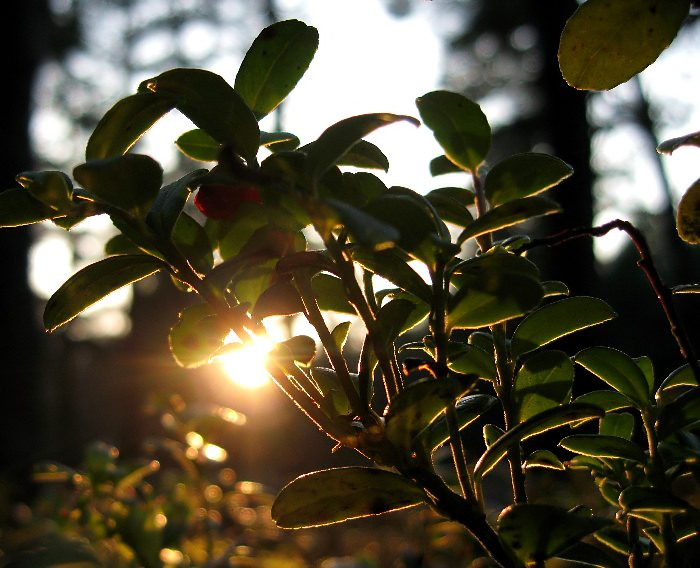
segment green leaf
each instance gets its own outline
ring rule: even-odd
[[[568,512],[562,508],[543,504],[523,504],[510,505],[500,513],[498,520],[498,536],[520,560],[528,565],[541,562],[564,551],[581,540],[585,536],[610,524],[609,520],[592,515],[588,509],[581,509],[574,512]]]
[[[441,155],[431,160],[429,166],[430,175],[434,177],[441,175],[453,173],[463,173],[463,169],[454,163],[445,155]]]
[[[284,359],[298,363],[305,367],[309,367],[316,355],[316,344],[313,338],[305,335],[297,335],[277,344],[273,353],[277,359]]]
[[[275,23],[265,28],[254,41],[248,50],[238,71],[235,81],[235,89],[254,113],[259,120],[276,108],[294,88],[308,68],[318,47],[318,33],[316,29],[297,20],[287,20]]]
[[[632,460],[641,463],[646,463],[646,456],[639,446],[628,440],[615,436],[611,436],[596,434],[580,434],[564,437],[558,445],[564,448],[575,453],[598,458],[607,458]]]
[[[344,154],[337,160],[336,165],[343,166],[350,166],[369,169],[380,169],[386,172],[389,168],[389,164],[388,159],[382,151],[375,145],[364,140],[359,140]]]
[[[191,192],[196,186],[199,179],[208,171],[204,169],[198,169],[163,187],[159,191],[151,207],[146,216],[146,222],[155,233],[162,237],[169,238]]]
[[[417,99],[416,104],[423,122],[432,130],[436,139],[445,152],[448,159],[463,169],[470,171],[476,171],[485,158],[491,143],[491,130],[487,119],[478,104],[457,93],[445,91],[433,91]]]
[[[668,0],[662,3],[657,0],[589,0],[580,6],[566,24],[562,33],[558,54],[561,71],[568,84],[579,89],[604,90],[610,89],[626,81],[650,65],[672,43],[689,11],[689,0]]]
[[[313,277],[311,282],[312,288],[317,298],[318,305],[322,310],[342,313],[356,315],[355,311],[348,301],[346,296],[345,287],[341,279],[326,273],[320,273]]]
[[[199,69],[184,69],[180,68],[167,71],[153,78],[143,81],[139,87],[139,93],[152,92],[172,103],[199,128],[203,130],[221,144],[230,145],[234,151],[250,163],[254,163],[259,146],[260,134],[256,118],[238,93],[221,77],[214,73]]]
[[[574,358],[575,362],[582,366],[619,392],[629,397],[640,408],[646,408],[649,403],[650,390],[645,375],[632,358],[620,351],[607,347],[591,347],[578,352]]]
[[[678,148],[684,146],[696,146],[700,147],[700,132],[696,132],[689,134],[664,141],[657,146],[657,150],[659,153],[670,154]]]
[[[126,211],[146,212],[158,194],[162,183],[163,171],[160,165],[149,156],[138,154],[126,154],[105,159],[87,162],[76,167],[73,172],[74,177],[88,192],[107,204],[117,207]]]
[[[606,436],[616,436],[628,440],[632,440],[635,422],[634,415],[624,412],[622,413],[608,413],[600,419],[599,428],[599,434]]]
[[[619,556],[609,549],[603,549],[583,541],[579,541],[565,550],[557,553],[556,557],[586,566],[592,566],[598,568],[628,568],[627,559]]]
[[[489,448],[499,440],[505,433],[503,429],[493,424],[484,424],[482,431],[483,439],[486,447]]]
[[[334,198],[345,202],[360,208],[365,207],[368,203],[386,193],[388,189],[382,181],[376,176],[368,172],[343,172],[342,177],[342,187],[332,193]]]
[[[300,142],[297,136],[288,132],[267,132],[261,131],[260,136],[260,145],[265,147],[274,152],[290,151],[296,149],[299,145]]]
[[[331,333],[331,336],[339,350],[341,353],[343,349],[347,340],[351,325],[351,322],[347,321],[339,324],[335,326]]]
[[[556,185],[573,174],[573,169],[567,164],[554,156],[538,153],[525,153],[510,156],[495,164],[488,173],[484,181],[484,189],[485,195],[492,206],[498,206],[510,201],[538,194]]]
[[[220,349],[229,330],[215,314],[210,306],[204,302],[187,307],[180,312],[177,323],[171,329],[169,335],[169,343],[172,354],[177,363],[183,367],[191,368],[200,366],[208,363],[212,357]]]
[[[151,256],[141,255],[123,255],[109,257],[83,268],[67,280],[49,299],[46,305],[43,318],[45,329],[50,332],[67,323],[87,308],[110,293],[126,285],[142,279],[164,268],[164,264]]]
[[[658,417],[657,426],[658,435],[661,440],[681,430],[696,428],[700,420],[700,388],[694,388],[684,393],[672,402],[662,407]]]
[[[652,360],[647,356],[643,356],[632,358],[637,365],[643,372],[646,379],[648,388],[650,393],[653,392],[655,383],[655,375]]]
[[[690,244],[700,244],[700,179],[697,179],[686,191],[679,202],[677,210],[676,221],[677,231],[681,239]]]
[[[317,140],[309,146],[306,164],[306,177],[311,186],[314,187],[323,174],[340,159],[361,139],[378,128],[400,121],[407,121],[416,126],[420,125],[415,118],[405,115],[399,115],[387,113],[374,113],[355,116],[343,120],[333,125],[324,131]]]
[[[507,432],[481,456],[475,467],[475,475],[482,477],[492,469],[506,454],[509,448],[524,440],[548,430],[586,418],[599,417],[604,413],[597,407],[591,405],[576,403],[569,404],[549,409],[521,423]]]
[[[399,236],[395,244],[415,258],[429,263],[434,259],[437,248],[435,242],[440,236],[440,229],[434,217],[429,210],[410,196],[394,192],[384,195],[371,202],[365,209],[368,214],[397,231]]]
[[[386,416],[386,436],[396,447],[403,451],[410,451],[414,449],[414,439],[427,427],[442,414],[449,405],[453,405],[455,400],[472,386],[473,381],[465,378],[455,379],[436,379],[430,378],[413,383],[398,394],[390,403]]]
[[[164,98],[149,92],[140,92],[120,100],[104,115],[89,138],[86,148],[86,161],[101,160],[126,153],[143,134],[160,118],[174,108],[175,104],[173,100]]]
[[[626,511],[634,513],[682,513],[688,511],[690,507],[687,502],[669,492],[651,487],[631,486],[623,490],[619,496],[619,504]]]
[[[385,222],[353,206],[341,201],[333,200],[327,200],[326,204],[330,207],[350,233],[360,244],[374,248],[379,249],[387,248],[393,246],[395,242],[399,240],[400,234],[396,228]]]
[[[541,284],[543,288],[544,292],[544,297],[564,296],[568,296],[570,292],[568,286],[564,283],[560,281],[543,281]]]
[[[658,390],[658,392],[671,388],[679,386],[698,386],[698,380],[695,376],[693,370],[687,363],[672,372],[662,383]]]
[[[457,424],[460,431],[468,426],[476,420],[484,415],[496,404],[498,399],[490,395],[484,394],[475,394],[466,396],[458,400],[455,407],[456,411]],[[447,421],[444,415],[440,415],[419,434],[417,438],[427,452],[433,452],[449,439],[449,430]]]
[[[495,381],[497,373],[494,357],[482,349],[474,345],[467,345],[454,353],[448,354],[448,368],[456,372],[464,374],[474,374],[483,379],[491,381]]]
[[[73,187],[70,178],[62,172],[58,171],[40,171],[36,172],[24,172],[17,175],[15,179],[20,185],[24,187],[31,196],[57,212],[64,213],[68,213],[73,204],[72,199]]]
[[[182,153],[191,159],[206,162],[218,161],[221,146],[217,141],[204,131],[200,129],[194,129],[184,133],[177,139],[175,143]]]
[[[563,351],[544,351],[527,358],[517,373],[513,393],[514,397],[515,417],[518,423],[522,422],[550,408],[556,407],[570,401],[574,375],[573,364],[568,356]]]
[[[462,199],[457,196],[456,192],[450,190],[458,190],[461,188],[439,188],[428,193],[425,197],[432,205],[444,221],[451,223],[460,227],[465,227],[469,225],[473,222],[473,218],[467,207],[473,204],[473,195],[467,190],[462,190],[472,199],[466,203]]]
[[[274,284],[268,287],[259,297],[254,307],[253,314],[256,318],[261,319],[274,315],[291,315],[303,312],[304,308],[303,303],[295,286],[288,282],[283,281]]]
[[[606,390],[596,390],[581,395],[573,401],[579,403],[591,404],[599,407],[606,412],[608,412],[634,406],[634,402],[626,395],[616,391]]]
[[[700,284],[685,284],[681,285],[673,286],[671,289],[674,294],[700,294]]]
[[[451,297],[448,304],[448,325],[453,328],[477,328],[497,323],[523,315],[540,303],[543,293],[537,277],[537,268],[527,259],[503,252],[489,254],[471,259],[460,264],[459,273],[453,276],[451,283],[458,289]]]
[[[516,358],[573,332],[599,324],[614,318],[616,314],[608,304],[598,298],[582,296],[574,296],[544,305],[530,314],[521,321],[513,334],[511,345],[511,352]]]
[[[552,452],[548,450],[536,450],[530,454],[523,464],[523,467],[528,468],[537,468],[550,469],[564,471],[565,467],[557,456]]]
[[[324,398],[322,408],[331,418],[335,418],[339,416],[351,416],[353,412],[351,403],[336,373],[333,369],[321,367],[313,367],[311,370],[311,376]]]
[[[282,528],[304,528],[332,524],[356,518],[380,514],[413,506],[422,503],[425,497],[421,489],[402,476],[385,470],[361,467],[345,467],[319,471],[300,476],[283,488],[273,504],[271,514],[277,525]]]
[[[54,217],[60,214],[56,211],[32,197],[26,189],[16,187],[0,191],[0,227],[15,227],[37,223]]]
[[[403,332],[408,321],[415,308],[415,303],[406,299],[398,298],[385,303],[379,310],[376,317],[377,334],[382,342],[387,345],[391,343]]]
[[[462,231],[457,240],[459,245],[470,239],[491,232],[521,223],[531,218],[553,214],[561,211],[559,204],[545,197],[536,196],[520,198],[512,200],[491,209],[476,219]]]
[[[368,270],[385,278],[397,286],[427,303],[431,303],[432,293],[430,286],[393,250],[369,251],[362,249],[356,249],[353,253],[353,260]]]
[[[213,266],[214,262],[213,252],[209,238],[204,228],[200,225],[191,217],[183,212],[178,218],[172,234],[173,242],[178,250],[179,250],[193,268],[200,273],[204,274],[208,273]]]

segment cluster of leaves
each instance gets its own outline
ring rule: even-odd
[[[531,239],[501,232],[536,217],[559,212],[558,204],[542,194],[573,174],[568,164],[539,152],[514,155],[485,167],[492,131],[478,104],[456,93],[436,90],[416,99],[418,113],[445,153],[430,162],[431,173],[462,172],[472,178],[471,189],[443,186],[424,195],[405,187],[388,187],[366,169],[388,169],[387,156],[364,138],[376,129],[401,121],[420,125],[414,117],[384,113],[353,116],[331,126],[316,140],[303,146],[293,133],[260,131],[259,124],[291,91],[310,63],[317,46],[316,30],[294,20],[276,23],[261,32],[244,59],[233,87],[218,75],[198,69],[175,69],[143,82],[137,93],[118,102],[102,119],[89,140],[84,163],[72,172],[78,187],[62,172],[32,172],[18,176],[22,187],[1,194],[2,225],[25,224],[49,219],[66,229],[92,214],[108,214],[120,234],[107,244],[107,257],[72,276],[48,301],[43,319],[48,330],[59,328],[110,291],[158,272],[167,273],[176,285],[200,299],[183,310],[169,337],[178,364],[199,366],[264,334],[263,318],[302,314],[315,329],[331,367],[316,366],[316,342],[308,336],[295,336],[273,347],[266,367],[278,385],[325,434],[369,459],[369,467],[346,467],[308,473],[287,484],[275,501],[271,513],[278,526],[289,528],[318,526],[425,504],[463,525],[495,562],[505,566],[536,564],[557,556],[596,566],[617,566],[665,555],[671,565],[679,542],[697,537],[698,511],[671,487],[678,477],[697,476],[699,404],[695,361],[658,385],[648,358],[634,359],[609,347],[591,347],[572,355],[552,346],[558,339],[615,318],[614,310],[599,298],[571,296],[564,282],[542,280],[536,265],[524,256]],[[524,476],[533,468],[588,468],[616,517],[527,501]],[[161,167],[149,157],[128,151],[154,122],[175,108],[197,126],[176,141],[180,149],[195,160],[214,163],[164,185]],[[503,461],[510,469],[514,499],[493,524],[487,518],[483,478]],[[587,432],[561,436],[559,445],[576,456],[564,464],[546,443],[526,457],[520,443],[542,440],[542,433],[568,426]],[[571,398],[576,366],[591,372],[613,388]],[[364,325],[365,334],[357,368],[351,369],[344,349],[352,317]],[[495,411],[503,420],[483,427],[485,448],[465,448],[461,432]],[[435,451],[449,446],[457,480],[454,488],[435,466]],[[420,343],[405,340],[407,332],[425,322],[427,334]],[[347,314],[349,319],[330,330],[323,312]],[[313,250],[305,237],[311,228],[324,246]],[[641,424],[647,439],[642,444],[633,437],[635,424]],[[375,275],[383,277],[392,287],[375,291]],[[402,350],[416,355],[398,364]],[[224,343],[231,330],[239,341]],[[342,171],[347,164],[364,171]],[[260,147],[269,151],[259,163]]]

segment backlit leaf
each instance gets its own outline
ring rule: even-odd
[[[618,391],[632,399],[640,408],[644,408],[648,405],[650,393],[646,377],[643,372],[631,357],[620,351],[609,347],[591,347],[578,352],[574,358],[576,362]]]
[[[178,365],[189,368],[196,367],[206,364],[222,345],[229,330],[215,314],[210,306],[204,302],[187,307],[180,312],[177,323],[171,328],[169,336],[169,343],[172,354]]]
[[[347,228],[349,232],[360,244],[374,248],[381,249],[391,247],[400,237],[399,231],[391,225],[365,212],[358,208],[343,202],[335,200],[327,200],[326,203],[334,212],[342,224]]]
[[[474,374],[483,379],[492,381],[496,379],[496,368],[493,356],[475,345],[467,345],[462,349],[454,353],[448,355],[448,368],[456,372],[464,374]]]
[[[468,379],[429,379],[422,380],[412,384],[399,393],[391,402],[386,417],[386,436],[396,446],[402,450],[410,451],[413,447],[413,441],[419,433],[441,415],[447,406],[451,404],[471,386],[472,381]]]
[[[368,270],[383,277],[404,290],[409,292],[427,303],[431,301],[432,293],[429,285],[393,250],[369,251],[359,249],[353,252],[353,260]]]
[[[619,392],[610,390],[595,390],[581,395],[573,401],[577,402],[595,405],[608,412],[635,405],[629,397]]]
[[[626,459],[642,463],[646,462],[646,456],[639,446],[628,440],[616,436],[612,436],[596,434],[579,434],[566,437],[562,439],[559,445],[564,448],[575,453],[598,458]]]
[[[317,140],[310,145],[306,161],[307,178],[311,185],[315,185],[323,173],[332,166],[360,140],[373,131],[381,127],[400,121],[407,121],[416,126],[420,123],[414,118],[409,116],[386,113],[376,113],[355,116],[345,119],[333,125],[324,131]]]
[[[445,152],[448,159],[465,170],[475,171],[484,160],[489,149],[491,141],[491,130],[487,119],[478,104],[459,94],[447,91],[433,91],[417,99],[416,104],[423,122],[432,130],[436,139]]]
[[[500,513],[498,520],[498,534],[500,538],[521,561],[529,565],[543,561],[562,552],[589,534],[610,524],[609,520],[592,515],[587,508],[568,513],[564,508],[543,504],[523,504],[510,505]]]
[[[623,490],[619,496],[619,504],[624,510],[640,513],[644,512],[655,513],[680,513],[688,511],[690,507],[687,502],[669,492],[651,487],[631,486]]]
[[[191,266],[200,273],[205,274],[211,269],[214,263],[213,251],[206,231],[191,217],[185,213],[181,213],[176,222],[172,235],[173,241],[176,247],[188,261]]]
[[[471,259],[459,265],[458,273],[452,278],[452,284],[456,287],[456,291],[449,300],[448,311],[448,324],[454,328],[477,328],[497,323],[522,315],[536,306],[541,301],[543,294],[537,275],[537,269],[529,260],[506,253],[493,253]]]
[[[300,142],[297,136],[288,132],[267,132],[261,131],[260,136],[260,145],[265,147],[273,152],[290,151],[296,149],[299,145]]]
[[[693,370],[687,363],[672,372],[663,382],[659,388],[660,391],[678,386],[698,386],[698,380],[695,376]]]
[[[635,422],[634,415],[624,412],[622,413],[608,413],[600,419],[599,426],[599,434],[607,436],[616,436],[627,440],[631,440],[633,434]]]
[[[680,430],[687,429],[696,428],[700,422],[700,388],[694,388],[679,396],[676,400],[664,406],[660,411],[657,424],[658,434],[660,439],[665,438]]]
[[[32,224],[49,219],[59,214],[59,213],[31,196],[24,188],[10,188],[0,192],[0,227],[14,227]]]
[[[604,413],[597,407],[588,404],[572,403],[549,409],[521,423],[510,430],[504,435],[483,454],[476,465],[474,473],[479,476],[483,476],[491,470],[506,454],[509,448],[524,440],[548,430],[586,418],[599,417]]]
[[[318,47],[318,33],[316,29],[297,20],[288,20],[275,23],[265,28],[254,41],[248,50],[238,71],[235,81],[235,89],[259,119],[268,114],[278,106],[294,88],[309,66]]]
[[[457,240],[459,244],[483,234],[491,232],[521,223],[532,218],[553,214],[561,211],[559,204],[545,197],[535,196],[511,200],[488,211],[476,219],[462,231]]]
[[[196,185],[199,178],[208,171],[204,169],[198,169],[163,187],[159,191],[151,207],[146,216],[146,222],[157,235],[168,238],[172,232],[177,220],[180,215],[191,192]]]
[[[566,24],[562,33],[558,56],[563,76],[571,86],[581,89],[603,90],[610,89],[626,81],[650,65],[671,43],[689,12],[689,0],[614,0],[589,0],[580,6]]]
[[[173,100],[160,97],[150,92],[142,92],[127,97],[119,101],[101,118],[89,139],[86,148],[86,161],[99,160],[116,156],[126,153],[141,136],[162,116],[174,108],[175,104]]]
[[[497,206],[513,200],[538,194],[556,185],[573,174],[573,169],[567,164],[554,156],[538,153],[526,153],[510,156],[497,163],[489,170],[484,181],[484,193],[492,206]]]
[[[18,183],[24,187],[31,196],[57,212],[67,213],[73,204],[71,199],[73,191],[72,183],[70,179],[65,173],[58,171],[41,171],[37,172],[24,172],[17,175],[15,179]]]
[[[688,188],[682,197],[678,205],[676,220],[677,230],[680,237],[686,242],[693,244],[700,244],[700,178]]]
[[[425,501],[423,491],[402,476],[385,470],[361,467],[345,467],[319,471],[300,476],[283,488],[273,504],[271,514],[277,525],[282,528],[302,528],[332,524],[356,518],[380,514],[413,506]]]
[[[155,77],[143,81],[139,87],[139,93],[151,92],[172,103],[199,128],[203,130],[221,144],[230,145],[234,151],[249,162],[254,162],[259,146],[260,134],[256,118],[238,93],[221,77],[214,73],[199,69],[186,69],[181,68],[169,70]]]
[[[319,307],[324,310],[356,315],[355,311],[348,301],[346,296],[345,287],[342,281],[338,278],[329,274],[321,273],[312,278],[311,284],[317,299]]]
[[[523,464],[524,468],[539,468],[559,470],[564,471],[565,467],[557,456],[552,452],[548,450],[536,450],[530,454]]]
[[[137,211],[145,213],[158,194],[162,183],[163,171],[159,163],[146,155],[132,153],[89,162],[77,166],[73,172],[74,178],[91,194],[110,205],[118,207],[126,211]]]
[[[53,331],[68,322],[90,306],[110,293],[126,285],[142,279],[164,268],[164,264],[151,256],[141,255],[122,255],[109,257],[88,266],[82,269],[72,276],[55,292],[47,302],[44,313],[44,326],[47,331]]]
[[[386,172],[389,168],[389,164],[388,159],[382,151],[375,145],[364,140],[359,140],[344,154],[337,160],[336,165],[343,166],[351,166],[359,168],[374,169],[380,169]]]
[[[544,351],[527,358],[517,372],[513,393],[516,419],[520,423],[547,409],[552,408],[569,401],[573,384],[574,375],[573,364],[568,356],[563,351]]]
[[[520,356],[570,333],[599,324],[614,318],[616,314],[608,304],[598,298],[582,296],[574,296],[544,305],[525,317],[519,324],[512,337],[511,350],[514,357]]]
[[[475,394],[473,395],[468,395],[458,400],[455,406],[457,423],[459,430],[464,429],[476,420],[484,415],[496,404],[498,399],[490,395],[484,394]],[[449,439],[449,430],[445,414],[441,415],[422,431],[418,436],[419,441],[428,452],[432,452],[444,443]]]
[[[700,132],[695,132],[693,133],[667,140],[662,142],[658,145],[657,150],[660,153],[670,154],[679,147],[686,146],[700,146]]]
[[[183,134],[177,139],[175,143],[180,150],[187,156],[195,160],[207,162],[217,161],[219,156],[221,146],[217,141],[204,131],[200,129],[193,129]]]
[[[441,155],[431,160],[429,166],[429,171],[432,176],[436,176],[453,173],[463,173],[464,170],[454,163],[445,155]]]

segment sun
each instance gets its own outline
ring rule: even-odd
[[[259,389],[267,385],[270,381],[270,377],[265,368],[268,355],[274,344],[269,338],[256,336],[238,348],[218,357],[217,359],[227,377],[235,384],[246,389],[253,390]]]

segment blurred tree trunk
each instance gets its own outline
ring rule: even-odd
[[[0,374],[0,450],[3,463],[13,470],[25,467],[41,452],[46,442],[47,418],[45,391],[41,383],[41,361],[43,356],[44,344],[36,302],[28,287],[28,252],[31,241],[31,230],[27,227],[0,230],[0,248],[3,258],[3,276],[0,297],[2,362]],[[29,126],[32,84],[37,69],[45,52],[45,41],[48,24],[46,4],[44,0],[26,0],[22,2],[9,2],[4,7],[3,52],[5,56],[4,70],[3,137],[3,157],[1,167],[2,190],[14,186],[14,176],[21,171],[34,168],[29,139]]]

